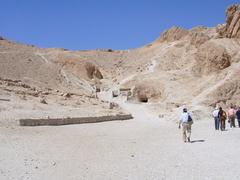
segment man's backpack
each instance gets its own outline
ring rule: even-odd
[[[193,120],[190,114],[188,114],[188,123],[193,124]]]

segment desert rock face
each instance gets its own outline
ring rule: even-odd
[[[0,95],[10,100],[10,104],[4,104],[0,109],[4,112],[10,111],[22,117],[28,116],[31,111],[42,112],[39,114],[56,114],[56,108],[63,115],[76,111],[77,116],[82,113],[87,114],[93,114],[93,109],[100,115],[119,113],[122,108],[115,108],[109,109],[109,100],[102,100],[106,97],[112,97],[112,92],[118,92],[121,87],[131,89],[131,98],[140,102],[144,102],[152,108],[158,113],[163,110],[167,113],[177,111],[184,106],[209,108],[217,103],[226,106],[230,103],[234,103],[240,105],[238,101],[240,92],[237,77],[239,77],[240,60],[239,17],[239,5],[233,5],[227,9],[227,22],[220,32],[219,27],[214,28],[198,27],[188,30],[183,29],[178,27],[174,27],[162,33],[161,37],[152,43],[143,47],[129,50],[106,50],[72,51],[61,49],[52,48],[46,49],[17,43],[4,39],[0,40]],[[19,108],[14,108],[17,103]],[[218,37],[220,33],[223,37]],[[40,100],[44,99],[46,103]]]
[[[229,55],[224,47],[218,46],[211,43],[206,43],[197,50],[196,55],[196,61],[197,61],[195,69],[201,73],[202,74],[206,74],[217,71],[222,70],[230,66],[231,64],[231,56]]]
[[[240,84],[238,79],[237,76],[233,77],[232,76],[230,81],[228,78],[225,83],[221,85],[214,91],[209,95],[209,99],[208,99],[204,102],[208,105],[215,105],[213,104],[226,105],[228,106],[233,105],[239,105],[240,91]]]
[[[224,37],[233,38],[240,38],[240,6],[236,4],[235,5],[231,5],[226,11],[226,24],[224,26],[220,27],[219,32],[220,36]]]
[[[166,31],[162,33],[160,38],[157,40],[160,42],[170,42],[174,41],[179,40],[188,34],[188,31],[179,27],[173,26],[175,27],[173,27]]]
[[[214,122],[211,113],[216,105],[221,106],[224,110],[232,104],[240,107],[240,43],[237,14],[240,5],[233,5],[227,11],[227,21],[219,33],[219,27],[197,27],[187,30],[178,27],[174,27],[164,32],[159,39],[145,46],[127,50],[119,50],[105,49],[72,51],[60,48],[41,48],[31,45],[20,44],[0,37],[0,162],[0,180],[9,179],[31,179],[35,180],[50,179],[178,179],[239,179],[240,175],[239,168],[240,164],[239,157],[239,128],[232,128],[226,123],[227,131],[214,131]],[[185,106],[192,115],[194,122],[192,144],[186,144],[181,141],[181,131],[176,126],[180,114]],[[94,124],[75,125],[56,127],[38,127],[34,128],[18,126],[23,125],[59,125],[90,122]],[[109,120],[121,120],[132,118],[133,115],[134,120],[99,123],[95,123]],[[223,166],[227,171],[212,172],[215,168],[219,170]],[[221,149],[216,154],[216,148]]]
[[[190,31],[189,35],[190,37],[190,44],[192,45],[196,45],[194,46],[198,47],[206,42],[211,39],[211,38],[208,33],[208,31],[207,33],[208,29],[203,27],[200,27],[196,28]]]
[[[97,78],[98,79],[103,79],[103,75],[102,74],[99,70],[94,64],[90,63],[86,63],[85,67],[87,72],[88,77],[91,79]]]

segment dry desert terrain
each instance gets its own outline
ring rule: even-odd
[[[72,180],[126,179],[133,180],[163,179],[222,180],[240,180],[240,160],[239,156],[240,148],[239,140],[240,136],[240,128],[230,128],[228,123],[226,131],[216,131],[211,113],[216,105],[221,106],[225,109],[232,104],[240,107],[240,30],[239,5],[232,5],[226,9],[226,22],[216,27],[196,27],[188,30],[178,27],[174,27],[162,33],[158,39],[151,43],[135,49],[123,50],[102,49],[73,51],[60,48],[40,48],[33,45],[20,44],[0,36],[0,180],[57,180],[61,179]],[[50,120],[54,118],[63,119],[87,117],[113,116],[131,114],[134,119],[112,121],[97,123],[74,124],[61,126],[20,126],[19,119],[41,119]],[[184,106],[188,108],[194,120],[191,143],[183,143],[181,135],[177,122]]]

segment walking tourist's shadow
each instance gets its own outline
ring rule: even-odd
[[[228,129],[223,129],[225,130],[220,130],[223,131],[228,131]]]
[[[192,143],[202,142],[200,143],[205,142],[205,140],[194,140],[192,141],[190,142]]]

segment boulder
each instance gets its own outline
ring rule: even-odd
[[[110,109],[119,108],[119,105],[117,103],[111,102],[110,101],[109,108]]]
[[[112,97],[118,97],[119,93],[119,91],[117,90],[113,90],[112,93]]]
[[[71,94],[69,93],[65,93],[64,92],[63,97],[68,98],[72,97],[71,96]]]
[[[41,98],[40,101],[40,103],[45,104],[47,104],[46,100],[43,98]]]

